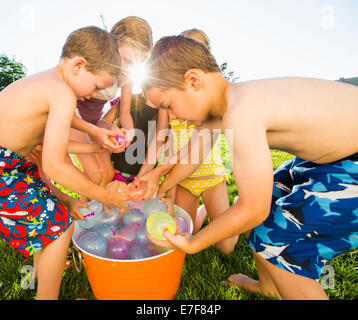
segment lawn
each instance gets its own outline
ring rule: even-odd
[[[221,254],[212,246],[196,254],[186,256],[181,282],[175,300],[237,300],[246,299],[259,300],[267,298],[242,290],[224,287],[219,283],[233,273],[243,273],[257,279],[257,272],[253,259],[246,243],[245,236],[241,235],[234,252],[229,255]],[[1,239],[0,244],[1,259],[0,264],[0,300],[18,299],[35,299],[36,289],[24,289],[21,281],[27,277],[26,268],[32,265],[32,257],[25,261],[24,257],[13,250]],[[358,299],[358,251],[357,249],[333,259],[330,263],[334,270],[334,282],[326,291],[330,299]],[[78,274],[74,267],[65,272],[59,298],[65,300],[80,298],[94,299],[87,277],[84,271]],[[282,163],[292,158],[289,154],[273,150],[271,152],[274,168],[276,168]],[[231,204],[237,193],[237,188],[232,178],[227,187]],[[223,144],[222,153],[228,170],[231,170],[229,155],[226,144]],[[321,283],[326,283],[324,275],[321,279]],[[69,248],[69,258],[73,249]]]

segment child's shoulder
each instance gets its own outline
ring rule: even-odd
[[[66,92],[74,94],[71,88],[67,84],[62,77],[57,74],[54,69],[50,69],[39,73],[28,76],[15,82],[11,85],[11,89],[17,91],[15,90],[20,90],[23,92],[28,91],[35,95],[41,94],[45,96],[47,92],[48,93],[52,93],[54,90],[58,94],[62,94]]]
[[[65,80],[54,69],[50,69],[50,70],[40,73],[34,76],[33,81],[34,87],[36,86],[38,88],[37,93],[42,95],[49,102],[55,99],[66,100],[75,100],[77,99],[75,94],[71,87],[67,84]]]

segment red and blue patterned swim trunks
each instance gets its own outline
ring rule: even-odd
[[[37,165],[20,156],[14,152],[4,147],[0,147],[0,237],[4,239],[12,247],[27,257],[40,250],[63,234],[72,223],[72,219],[68,213],[67,209],[50,192],[50,188],[40,177]]]

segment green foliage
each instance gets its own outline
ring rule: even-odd
[[[234,71],[227,71],[227,66],[228,68],[227,62],[224,63],[219,66],[219,67],[221,71],[224,78],[228,81],[234,83],[241,77],[237,76],[236,76]]]
[[[14,59],[10,59],[10,58],[3,54],[1,54],[0,57],[0,91],[4,89],[6,87],[13,82],[22,78],[26,76],[26,69],[24,65],[20,62],[18,62]]]

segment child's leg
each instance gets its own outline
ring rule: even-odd
[[[80,164],[83,170],[88,176],[91,181],[99,185],[101,183],[102,179],[102,172],[101,172],[99,164],[96,157],[96,154],[77,154],[76,157]],[[91,141],[87,134],[84,133],[80,131],[71,128],[71,132],[70,136],[71,140],[82,143],[90,143]]]
[[[71,240],[73,229],[73,223],[59,238],[52,242],[42,249],[40,255],[38,255],[36,260],[38,281],[37,296],[37,300],[51,300],[58,299],[58,295],[65,266],[68,248]]]
[[[176,194],[175,203],[177,205],[186,211],[191,217],[193,221],[193,222],[195,226],[196,215],[199,202],[200,198],[198,197],[197,197],[187,190],[179,185],[178,185],[176,190]],[[194,227],[193,233],[197,232]]]
[[[194,228],[195,230],[199,231],[201,228],[207,215],[207,211],[204,203],[198,208],[197,213]]]
[[[263,294],[267,296],[281,298],[287,300],[303,299],[306,300],[324,300],[328,299],[327,295],[318,282],[309,278],[294,274],[284,270],[272,264],[264,259],[254,251],[252,250],[259,276],[259,282],[244,275],[240,274],[231,275],[228,279],[229,284],[235,285],[250,291]]]
[[[115,171],[113,165],[111,161],[111,154],[108,152],[105,152],[101,153],[97,153],[96,156],[102,175],[101,186],[104,187],[110,182],[113,181],[115,175]]]
[[[225,181],[224,181],[206,190],[202,194],[202,198],[205,205],[208,216],[210,220],[214,220],[230,207],[229,202],[226,185]],[[238,239],[239,235],[224,240],[216,244],[216,248],[222,252],[227,254],[233,251]]]

